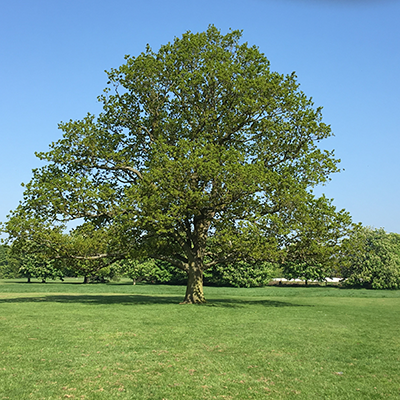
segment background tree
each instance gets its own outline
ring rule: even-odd
[[[245,287],[257,287],[266,285],[275,277],[280,276],[280,271],[277,264],[273,264],[269,262],[261,262],[259,261],[251,264],[241,261],[231,264],[219,264],[206,271],[204,277],[208,285],[222,286]]]
[[[332,277],[331,271],[326,265],[319,263],[303,262],[299,261],[288,261],[283,264],[283,277],[289,280],[296,279],[300,279],[305,281],[306,286],[309,281],[316,281],[320,282],[325,281],[327,277]]]
[[[101,237],[95,253],[86,251],[87,258],[152,258],[166,261],[188,274],[185,303],[200,303],[205,301],[203,293],[203,272],[216,265],[233,264],[240,260],[251,263],[257,260],[281,260],[285,255],[283,249],[295,234],[301,220],[306,223],[310,205],[315,206],[311,188],[327,181],[330,174],[339,171],[332,151],[321,150],[318,143],[331,135],[330,127],[322,122],[321,108],[314,108],[312,101],[301,92],[294,73],[286,76],[270,71],[268,59],[256,48],[240,42],[241,32],[234,30],[223,36],[213,25],[206,32],[195,34],[189,32],[165,45],[155,52],[148,46],[145,52],[136,57],[126,56],[126,64],[107,73],[110,86],[100,98],[104,110],[98,117],[88,114],[84,119],[59,124],[64,137],[51,145],[49,152],[36,154],[48,164],[34,171],[32,180],[26,187],[23,201],[5,225],[12,241],[30,239],[64,256],[74,256],[73,251],[62,251],[61,231],[70,220],[80,220],[89,240]],[[324,221],[338,214],[324,197],[318,205],[329,211]],[[349,223],[349,216],[342,211],[344,225]]]
[[[385,232],[384,229],[374,229],[367,227],[357,226],[348,238],[343,243],[340,262],[342,278],[345,279],[344,284],[351,286],[358,286],[376,289],[400,289],[400,235],[398,234]]]
[[[10,250],[9,246],[5,245],[0,245],[0,279],[6,279],[17,278],[19,275],[19,264],[17,260],[10,254]]]
[[[55,261],[48,257],[47,254],[38,251],[39,247],[33,242],[26,241],[24,242],[20,240],[18,243],[19,246],[14,246],[10,247],[6,246],[2,246],[7,250],[5,254],[6,258],[5,259],[8,265],[13,265],[14,273],[12,277],[23,277],[27,278],[28,282],[31,282],[31,278],[36,278],[41,279],[43,283],[48,279],[55,279],[59,278],[62,279],[63,274],[57,266]]]
[[[163,283],[167,282],[172,279],[172,275],[169,271],[152,259],[140,260],[126,259],[116,263],[116,267],[118,275],[128,277],[132,280],[134,285],[139,282],[154,283]]]
[[[348,215],[343,212],[335,213],[334,209],[323,196],[320,198],[314,199],[308,204],[299,207],[300,213],[297,224],[293,232],[289,237],[285,247],[286,252],[286,256],[282,266],[283,276],[288,279],[300,279],[306,282],[311,281],[317,281],[321,282],[338,274],[338,255],[340,252],[343,239],[351,230],[352,225],[348,225]]]
[[[28,279],[28,282],[31,282],[31,279],[34,278],[40,279],[43,284],[50,279],[52,280],[59,279],[63,280],[63,273],[61,269],[57,266],[55,260],[50,260],[44,257],[40,254],[27,254],[20,258],[20,263],[19,274]]]
[[[83,283],[108,281],[115,276],[115,272],[111,266],[119,257],[105,257],[101,252],[104,248],[105,236],[101,229],[94,231],[90,225],[84,224],[67,233],[63,233],[58,226],[53,229],[39,225],[35,220],[35,234],[32,239],[26,234],[20,233],[19,239],[14,241],[9,253],[16,259],[21,267],[19,273],[27,278],[36,277],[44,280],[61,278],[65,276],[81,276],[85,279]]]

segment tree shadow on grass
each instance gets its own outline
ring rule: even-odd
[[[28,302],[37,303],[49,303],[53,302],[58,303],[64,303],[68,304],[73,303],[78,303],[90,305],[99,305],[116,304],[123,305],[146,304],[176,304],[182,300],[182,296],[162,296],[140,295],[78,295],[72,294],[70,295],[48,295],[40,296],[20,297],[0,299],[0,303],[24,303]]]
[[[84,283],[83,278],[79,280],[73,281],[48,280],[44,282],[39,279],[33,278],[29,283],[25,278],[24,280],[20,279],[14,279],[10,280],[2,279],[0,284],[8,285],[6,284],[18,285],[41,286],[63,285],[84,286],[94,286],[98,285],[117,286],[127,286],[132,287],[133,285],[132,281],[120,282],[96,282]]]
[[[15,303],[52,303],[50,302],[70,304],[73,303],[78,303],[90,305],[106,305],[110,304],[127,305],[135,305],[178,304],[183,300],[183,296],[165,296],[143,295],[78,295],[72,294],[70,295],[56,295],[34,296],[24,297],[0,298],[0,304]],[[204,304],[198,305],[204,307],[219,307],[240,308],[247,307],[251,305],[257,305],[267,307],[303,307],[304,305],[297,304],[290,302],[283,301],[261,300],[243,300],[236,298],[228,299],[212,299]],[[184,306],[198,306],[196,305],[181,305]]]
[[[279,301],[263,299],[263,300],[257,299],[259,300],[242,300],[237,298],[231,299],[211,299],[201,306],[212,307],[221,307],[236,308],[240,308],[247,307],[252,305],[268,307],[314,307],[311,305],[298,304],[286,301]]]

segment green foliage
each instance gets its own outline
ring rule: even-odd
[[[283,271],[283,276],[287,279],[300,279],[306,281],[323,281],[328,277],[336,276],[337,262],[337,256],[340,252],[343,237],[350,232],[351,226],[348,222],[348,215],[343,211],[336,213],[333,207],[327,203],[323,197],[317,199],[313,199],[308,207],[309,213],[302,218],[299,218],[299,226],[296,232],[287,243],[285,260],[282,265]]]
[[[84,283],[106,283],[112,281],[118,281],[120,278],[118,268],[115,267],[114,264],[103,266],[100,265],[100,270],[98,262],[96,266],[89,274],[86,269],[85,275],[82,274],[82,272],[79,274],[84,276]]]
[[[156,279],[152,280],[153,283],[169,284],[174,285],[184,285],[187,281],[188,276],[186,272],[174,266],[170,263],[166,261],[158,260],[154,260],[158,271],[162,271],[157,274]]]
[[[122,258],[144,259],[152,258],[168,262],[186,273],[189,279],[185,302],[203,302],[202,278],[204,271],[217,265],[229,266],[266,261],[282,261],[286,248],[293,242],[298,246],[300,238],[312,238],[320,243],[336,241],[351,220],[345,211],[337,212],[328,199],[313,197],[312,188],[328,181],[331,174],[339,171],[333,151],[322,150],[319,142],[331,135],[331,128],[322,121],[321,110],[300,90],[294,73],[285,76],[270,70],[267,58],[256,47],[240,42],[241,31],[231,31],[224,35],[212,25],[205,32],[194,34],[189,32],[162,47],[156,52],[149,47],[137,57],[126,56],[125,64],[108,72],[109,86],[100,98],[104,111],[97,117],[89,114],[83,119],[59,124],[64,136],[51,145],[48,152],[36,154],[48,164],[33,171],[33,178],[26,186],[22,203],[12,214],[5,227],[14,246],[30,241],[42,246],[44,252],[53,253],[53,257],[66,257],[93,261],[104,258],[106,264]],[[63,235],[67,222],[78,219],[82,223],[70,240]],[[327,230],[313,229],[314,224],[329,226]]]
[[[0,279],[15,278],[19,276],[18,269],[19,271],[19,264],[17,260],[10,254],[9,246],[5,245],[0,245]]]
[[[283,264],[283,277],[290,280],[295,279],[300,279],[306,281],[317,281],[321,282],[325,280],[325,278],[332,276],[332,270],[325,265],[321,264],[311,264],[304,262],[289,261]]]
[[[343,243],[341,257],[341,273],[346,285],[362,286],[363,287],[377,289],[400,289],[400,234],[388,233],[381,229],[373,229],[366,227],[358,226],[353,231],[348,239]]]
[[[121,276],[127,277],[133,280],[133,285],[140,282],[153,283],[161,283],[170,282],[172,278],[172,274],[155,260],[154,259],[140,260],[127,259],[115,263],[113,265],[116,269],[117,273]]]
[[[56,261],[48,259],[39,254],[27,254],[20,258],[20,265],[19,273],[23,276],[29,279],[32,278],[36,278],[40,279],[44,282],[49,279],[53,280],[56,279],[63,279],[63,274],[58,265]]]
[[[227,264],[213,266],[211,269],[206,271],[204,275],[205,283],[210,285],[221,286],[246,287],[255,287],[267,285],[273,278],[277,276],[277,266],[271,263],[265,262],[261,262],[253,264],[242,262],[238,262],[234,264]]]
[[[107,282],[117,277],[118,275],[118,269],[113,266],[110,261],[109,261],[102,258],[98,259],[62,259],[58,261],[63,265],[62,271],[65,271],[65,276],[80,276],[85,277],[85,283]]]
[[[229,265],[217,265],[204,272],[204,285],[219,286],[246,287],[257,287],[267,285],[273,277],[278,276],[277,266],[271,263],[261,262],[254,265],[242,262]],[[187,277],[183,271],[180,271],[167,262],[151,259],[142,261],[129,259],[116,262],[113,266],[119,276],[127,277],[133,280],[133,284],[141,282],[145,283],[180,284],[185,284]]]

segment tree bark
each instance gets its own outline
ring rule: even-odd
[[[203,291],[203,272],[200,266],[193,263],[189,266],[188,276],[188,280],[185,298],[182,304],[201,304],[206,302]]]
[[[83,284],[87,284],[88,282],[88,277],[86,276],[84,276],[84,279]]]
[[[206,302],[203,291],[204,254],[205,254],[207,242],[208,232],[211,220],[215,214],[215,212],[205,212],[198,215],[193,218],[193,232],[190,227],[191,225],[188,220],[187,239],[183,247],[185,253],[188,261],[187,268],[188,280],[185,298],[183,304],[201,304]]]

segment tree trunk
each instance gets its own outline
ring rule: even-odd
[[[31,278],[29,275],[27,278],[27,283],[31,283]]]
[[[83,284],[87,284],[88,282],[88,277],[86,276],[84,276],[84,279]]]
[[[189,267],[187,288],[185,298],[183,304],[201,304],[206,302],[203,291],[203,272],[199,265],[195,265],[193,262]]]
[[[206,251],[207,244],[208,230],[210,226],[210,222],[214,216],[216,212],[208,212],[195,216],[193,219],[193,232],[189,233],[183,249],[186,255],[188,262],[187,267],[188,280],[185,298],[183,304],[201,304],[206,302],[203,291],[203,281],[204,259],[204,255]],[[187,222],[190,227],[190,223],[188,220]]]

